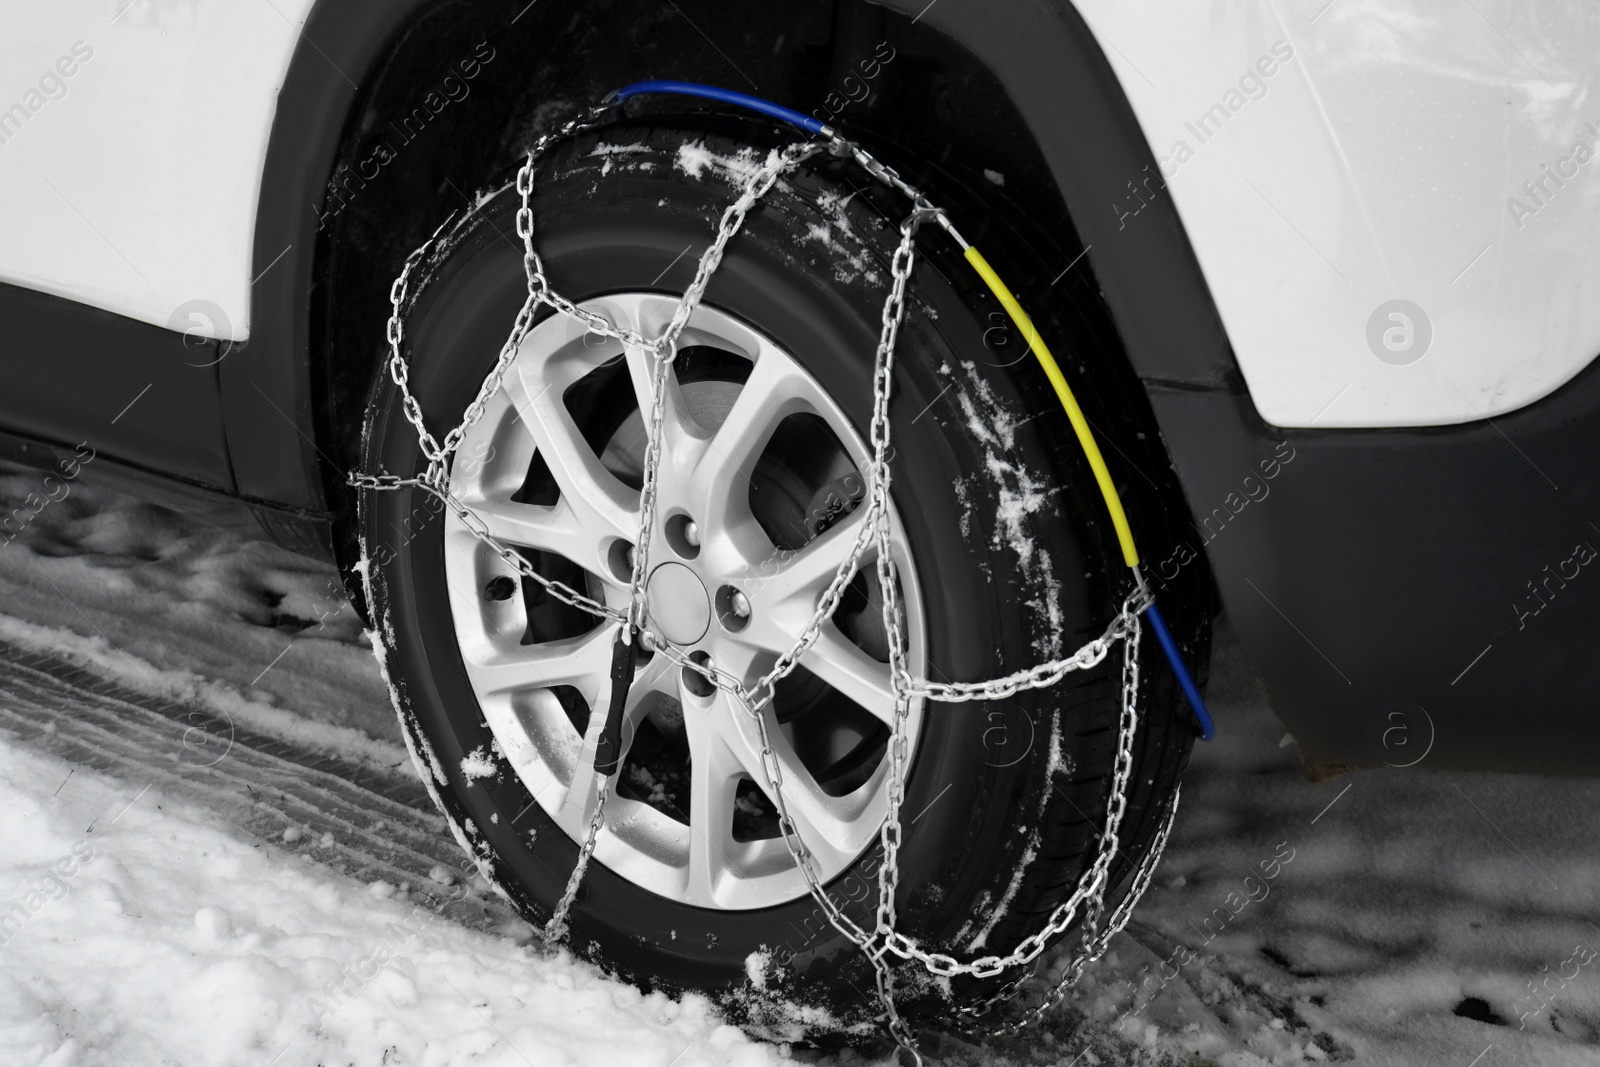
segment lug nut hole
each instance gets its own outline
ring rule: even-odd
[[[699,555],[701,542],[701,531],[693,519],[685,514],[678,514],[669,518],[664,527],[666,539],[669,545],[681,558],[692,559]]]
[[[682,681],[684,688],[695,696],[703,699],[711,697],[716,691],[715,684],[699,672],[685,666],[682,670]],[[688,656],[692,662],[709,669],[713,665],[710,656],[702,651],[695,651]]]
[[[716,608],[719,619],[724,628],[732,632],[740,632],[748,626],[752,611],[751,606],[745,594],[731,585],[723,585],[716,594]]]
[[[517,589],[517,581],[509,576],[501,575],[489,580],[484,586],[483,593],[486,600],[499,602],[509,600],[515,593]]]
[[[608,565],[614,577],[619,581],[626,583],[631,582],[634,559],[634,546],[628,542],[620,539],[613,542],[608,552]]]

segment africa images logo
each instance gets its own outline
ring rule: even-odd
[[[1380,360],[1393,366],[1405,366],[1416,362],[1424,356],[1430,347],[1433,333],[1431,321],[1424,310],[1412,301],[1397,299],[1380,304],[1370,315],[1366,327],[1366,338],[1369,349]]]

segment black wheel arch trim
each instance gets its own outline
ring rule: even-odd
[[[943,0],[932,7],[917,0],[890,0],[880,6],[925,23],[968,50],[1001,81],[1042,153],[1063,197],[1076,211],[1073,221],[1138,376],[1198,388],[1234,387],[1238,374],[1217,312],[1170,198],[1158,199],[1139,215],[1139,224],[1123,228],[1111,206],[1121,198],[1126,182],[1154,171],[1155,161],[1125,97],[1088,27],[1070,4],[1030,0]],[[377,6],[360,0],[318,0],[305,24],[279,98],[266,159],[253,243],[251,340],[221,367],[223,398],[235,476],[240,492],[312,510],[322,508],[320,457],[313,437],[312,294],[318,284],[318,214],[351,117],[362,92],[399,37],[418,20],[444,6],[439,0],[406,0]]]
[[[222,397],[235,479],[240,492],[311,510],[325,510],[322,463],[333,461],[317,453],[311,371],[312,296],[318,284],[319,208],[348,119],[371,72],[379,66],[398,34],[438,0],[405,0],[379,5],[356,0],[322,0],[314,5],[301,33],[278,97],[262,177],[252,247],[251,338],[221,368]]]

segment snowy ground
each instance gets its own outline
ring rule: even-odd
[[[66,499],[46,505],[0,554],[0,1055],[5,1064],[368,1065],[523,1064],[672,1067],[819,1058],[751,1042],[697,1002],[643,996],[582,964],[536,951],[522,926],[459,869],[436,821],[406,792],[404,756],[370,652],[330,570],[122,499],[75,485]],[[1212,674],[1220,740],[1196,752],[1172,844],[1147,900],[1072,1001],[1025,1040],[980,1044],[929,1035],[931,1058],[954,1064],[1263,1064],[1321,1062],[1499,1067],[1511,1064],[1600,1064],[1600,905],[1596,900],[1600,782],[1432,772],[1365,771],[1313,786],[1225,635]],[[0,468],[0,505],[8,510],[38,488],[37,475]]]

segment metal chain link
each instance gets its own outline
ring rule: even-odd
[[[404,318],[411,276],[459,216],[453,214],[406,261],[390,292],[388,369],[428,465],[422,475],[406,478],[384,473],[351,475],[350,484],[376,492],[416,488],[439,498],[465,527],[509,565],[563,602],[639,633],[648,647],[720,688],[754,721],[761,741],[762,770],[786,848],[830,924],[863,951],[872,965],[887,1030],[920,1063],[914,1034],[896,1008],[891,957],[918,962],[933,976],[990,979],[1015,968],[1022,972],[985,1001],[959,1009],[967,1019],[980,1017],[1021,990],[1035,961],[1082,916],[1080,944],[1045,1000],[992,1033],[1014,1033],[1043,1016],[1102,954],[1147,887],[1176,815],[1177,793],[1154,842],[1109,921],[1101,928],[1109,877],[1127,807],[1138,721],[1140,615],[1151,599],[1141,577],[1104,632],[1069,655],[994,679],[970,683],[933,683],[915,678],[906,663],[907,645],[891,546],[889,405],[896,349],[920,226],[930,219],[955,232],[946,214],[869,152],[835,134],[828,142],[800,142],[775,151],[746,179],[735,202],[723,211],[715,235],[665,330],[653,339],[619,326],[555,293],[533,243],[534,168],[548,145],[596,125],[604,112],[598,108],[537,139],[517,174],[517,228],[529,291],[494,365],[458,424],[440,441],[431,434],[410,385],[404,349]],[[678,340],[748,213],[787,172],[825,148],[838,157],[851,159],[871,176],[906,196],[913,203],[891,261],[892,283],[883,307],[875,359],[869,492],[859,531],[800,635],[752,687],[712,665],[698,663],[648,628],[648,548],[655,520],[667,384]],[[897,930],[896,900],[902,832],[900,816],[911,746],[907,723],[913,701],[990,701],[1054,685],[1068,674],[1099,666],[1117,641],[1125,646],[1118,739],[1106,815],[1094,859],[1067,900],[1056,907],[1045,924],[1008,953],[964,961],[928,950]],[[638,535],[631,568],[629,610],[622,612],[537,573],[528,561],[493,536],[482,519],[448,489],[449,463],[468,429],[480,419],[524,342],[540,303],[647,356],[653,361]],[[830,620],[869,548],[874,549],[889,648],[894,727],[888,749],[888,812],[880,834],[879,897],[873,929],[863,929],[827,891],[786,804],[782,771],[763,710]],[[593,815],[565,889],[543,931],[552,945],[567,935],[569,913],[604,825],[609,779],[601,778]]]
[[[1111,938],[1125,927],[1135,906],[1147,890],[1160,857],[1163,853],[1176,817],[1181,789],[1175,789],[1164,819],[1129,888],[1104,928],[1092,941],[1086,938],[1085,948],[1073,956],[1047,994],[1038,1002],[1013,1019],[989,1031],[994,1036],[1015,1036],[1026,1028],[1039,1022],[1060,1003],[1068,990],[1076,985],[1087,965],[1102,958]],[[1020,981],[1005,999],[1019,991]]]
[[[1086,905],[1082,929],[1083,950],[1070,963],[1056,999],[1078,979],[1096,937],[1096,928],[1102,913],[1111,864],[1119,848],[1118,833],[1126,811],[1128,786],[1132,776],[1133,758],[1132,745],[1138,726],[1139,647],[1140,627],[1137,614],[1131,614],[1131,629],[1124,641],[1121,704],[1117,750],[1113,765],[1113,778],[1108,796],[1106,821],[1100,835],[1099,847],[1085,879],[1081,881],[1070,898],[1053,912],[1045,927],[1019,944],[1012,957],[1025,954],[1029,964],[1043,952],[1052,936],[1065,933],[1075,916],[1077,907]],[[979,1004],[966,1006],[964,1014],[975,1018],[986,1014],[997,1002],[1011,998],[1020,988],[1022,980],[1005,985],[997,995]],[[1108,924],[1107,939],[1122,927]],[[1141,588],[1128,599],[1131,606],[1143,592]]]
[[[821,149],[816,143],[797,143],[771,153],[765,164],[748,179],[738,199],[722,213],[715,239],[700,258],[694,278],[681,299],[668,326],[657,339],[634,346],[645,349],[653,359],[651,409],[646,423],[647,439],[641,495],[641,513],[631,575],[631,601],[630,622],[633,630],[644,630],[647,611],[645,585],[648,572],[648,550],[654,526],[658,471],[663,440],[666,387],[671,363],[675,359],[677,339],[703,298],[711,277],[721,262],[727,245],[741,227],[749,210],[769,191],[781,175]],[[531,170],[533,159],[531,152],[526,168]],[[524,209],[530,211],[526,194],[523,201]]]
[[[389,475],[352,474],[347,483],[355,487],[381,491],[393,491],[405,488],[414,488],[440,499],[472,534],[494,551],[501,560],[524,576],[541,585],[548,594],[565,604],[594,615],[620,622],[627,620],[624,613],[580,593],[561,581],[548,578],[537,571],[527,559],[495,538],[480,517],[454,494],[423,477],[405,478]]]
[[[563,893],[541,933],[542,940],[549,946],[556,944],[565,938],[568,931],[567,916],[579,890],[589,862],[597,845],[599,833],[604,824],[605,802],[608,796],[609,780],[601,777],[594,810],[589,827]]]

